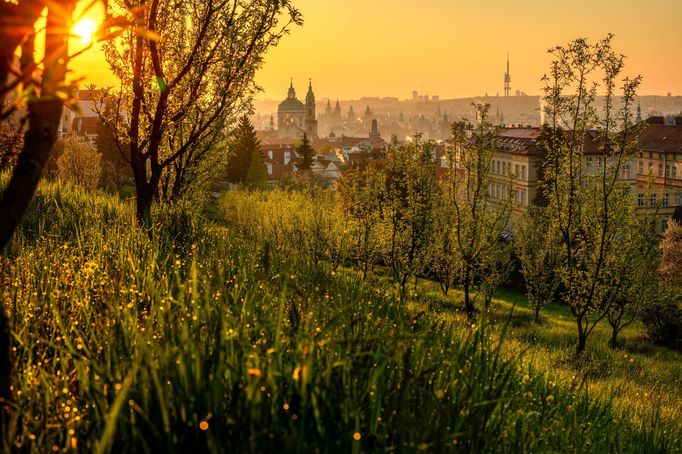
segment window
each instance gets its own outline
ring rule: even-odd
[[[643,161],[640,160],[639,163],[639,174],[643,174],[644,172],[644,165]]]
[[[663,176],[663,163],[659,163],[658,166],[658,176],[661,177]]]
[[[522,165],[521,168],[521,178],[522,180],[526,180],[526,165]]]
[[[269,175],[272,175],[272,165],[273,164],[269,163],[267,165],[267,170]]]
[[[603,163],[603,159],[602,157],[598,157],[597,160],[597,167],[602,167]]]
[[[625,179],[630,179],[630,168],[629,164],[625,164],[623,167],[622,172],[622,178]]]
[[[519,164],[515,164],[515,172],[514,174],[515,178],[519,178],[520,174],[520,168]]]
[[[499,199],[501,195],[501,186],[500,184],[496,184],[496,197]]]
[[[499,176],[501,173],[501,161],[497,161],[496,168],[497,166],[497,172],[496,172]]]
[[[675,206],[682,206],[682,193],[677,193],[675,196]]]
[[[669,203],[669,195],[670,194],[666,193],[663,195],[662,202],[662,206],[664,207],[668,207]]]
[[[285,151],[284,156],[284,165],[286,165],[290,162],[291,156],[291,152],[289,151]]]
[[[523,190],[521,192],[521,205],[524,206],[526,205],[526,192],[527,191]]]
[[[592,167],[593,163],[593,158],[591,156],[587,156],[589,157],[586,157],[586,163],[587,167]]]
[[[657,194],[653,193],[650,196],[650,201],[649,205],[651,206],[655,206],[657,202]]]
[[[677,178],[677,166],[676,164],[672,164],[672,178]]]
[[[643,207],[644,205],[644,195],[643,193],[639,193],[637,197],[637,203],[638,207]]]
[[[671,172],[670,164],[666,164],[665,176],[670,178]]]
[[[268,157],[271,161],[273,158],[273,152],[272,150],[268,150]]]
[[[515,205],[519,206],[519,191],[515,190],[514,191],[514,201]]]

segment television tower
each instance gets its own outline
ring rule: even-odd
[[[509,55],[508,53],[507,60],[507,67],[506,72],[504,78],[504,96],[506,97],[510,96],[511,88],[510,64],[509,59]]]

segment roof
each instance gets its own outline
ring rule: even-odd
[[[288,98],[280,103],[278,107],[278,111],[287,110],[305,111],[305,107],[302,102],[295,98]]]
[[[664,124],[656,122],[655,116],[647,120],[647,127],[641,133],[639,137],[641,149],[647,151],[652,151],[666,153],[682,153],[682,122],[676,122],[676,124]]]

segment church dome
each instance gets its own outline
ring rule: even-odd
[[[279,111],[285,110],[289,110],[289,111],[293,110],[298,111],[296,110],[304,111],[305,107],[302,102],[295,98],[288,98],[279,104]]]

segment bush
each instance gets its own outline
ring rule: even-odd
[[[87,143],[78,137],[74,136],[63,138],[63,152],[57,160],[58,175],[63,178],[87,189],[94,189],[98,187],[102,171],[101,156],[97,151],[95,147]]]
[[[672,292],[664,292],[664,294],[649,303],[643,312],[642,319],[646,327],[649,338],[656,344],[676,348],[682,351],[682,310],[680,306],[682,302],[682,297]]]

